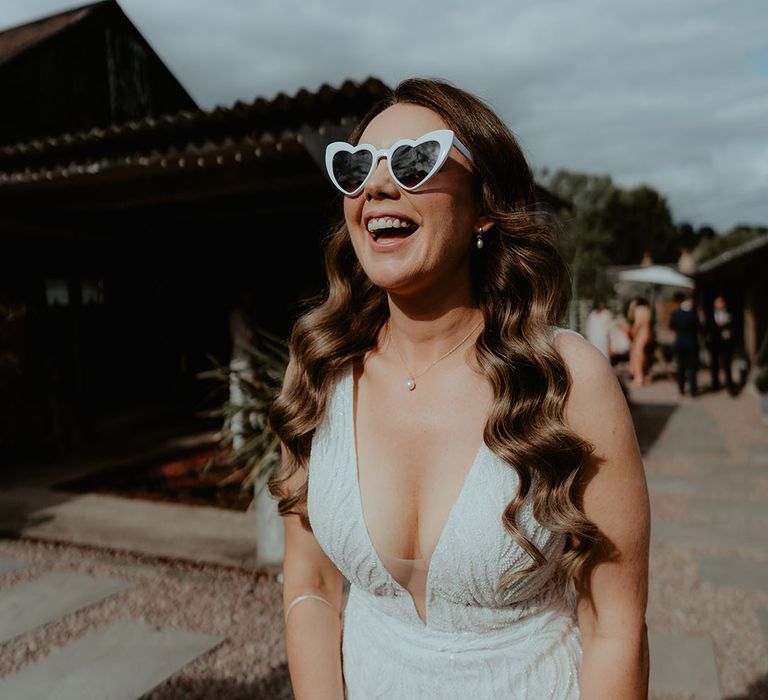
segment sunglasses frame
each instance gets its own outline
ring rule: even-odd
[[[411,192],[420,188],[436,174],[447,160],[450,150],[454,146],[474,165],[473,159],[467,147],[457,138],[452,130],[446,129],[441,129],[429,132],[414,140],[410,139],[400,139],[385,149],[377,149],[373,145],[364,143],[355,146],[343,141],[331,142],[326,148],[325,158],[326,170],[334,186],[346,196],[353,197],[361,192],[382,157],[386,158],[388,170],[391,178],[402,189]],[[436,141],[441,148],[434,166],[422,181],[415,186],[409,187],[401,183],[394,173],[391,164],[391,155],[399,148],[403,146],[415,147],[429,141]],[[340,152],[347,152],[351,155],[361,151],[366,151],[372,154],[372,162],[369,171],[359,186],[352,192],[348,192],[339,185],[333,172],[333,157]]]

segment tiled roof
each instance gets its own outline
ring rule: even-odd
[[[307,126],[318,128],[326,123],[340,124],[350,117],[359,117],[388,92],[387,86],[375,77],[361,83],[347,81],[338,89],[324,83],[315,93],[303,89],[291,97],[282,92],[271,100],[259,98],[250,103],[237,102],[233,107],[219,107],[213,110],[184,111],[155,118],[151,117],[114,126],[8,145],[0,147],[0,187],[62,178],[93,175],[111,169],[132,169],[156,165],[161,168],[214,166],[249,159],[304,152],[302,130]]]
[[[9,28],[0,32],[0,66],[30,48],[70,26],[80,21],[90,14],[95,7],[105,3],[99,2],[64,12],[19,26]]]
[[[696,270],[695,275],[705,274],[722,268],[731,262],[755,252],[760,249],[768,246],[768,234],[764,234],[759,236],[736,247],[726,251],[715,257],[699,265]]]

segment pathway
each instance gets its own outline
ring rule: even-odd
[[[633,392],[631,398],[641,446],[648,448],[644,457],[652,506],[652,544],[648,618],[651,652],[651,700],[756,700],[768,697],[768,448],[768,425],[761,420],[756,396],[748,390],[734,399],[724,392],[679,398],[672,382],[661,381]]]

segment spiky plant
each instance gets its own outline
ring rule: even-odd
[[[278,465],[280,458],[279,439],[269,426],[268,417],[269,407],[280,389],[288,360],[288,349],[287,342],[256,325],[253,329],[252,342],[248,344],[248,370],[237,371],[211,357],[212,369],[197,374],[199,379],[216,381],[218,388],[227,390],[228,397],[220,407],[200,412],[205,417],[220,417],[222,423],[216,461],[219,466],[226,465],[231,471],[218,485],[225,486],[239,482],[242,490],[252,490],[258,482],[263,489],[267,480],[262,478]],[[239,393],[242,399],[233,402],[232,393]]]

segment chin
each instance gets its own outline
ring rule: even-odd
[[[385,273],[380,271],[373,273],[367,275],[374,285],[389,293],[402,291],[412,284],[412,276],[408,275],[393,273]]]
[[[387,292],[402,292],[414,285],[416,276],[412,268],[405,269],[403,265],[398,265],[390,263],[385,265],[381,264],[368,265],[364,268],[367,276],[373,284]]]

